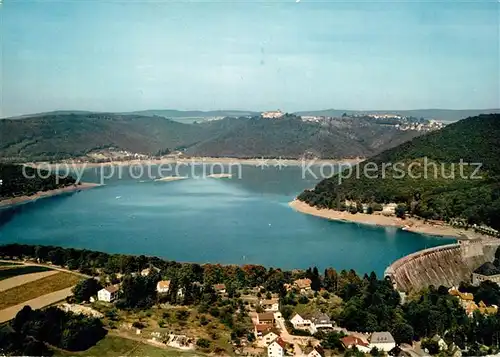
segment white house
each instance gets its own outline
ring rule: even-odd
[[[177,291],[177,298],[181,299],[184,298],[185,294],[184,295],[184,290],[183,288],[179,288]]]
[[[169,291],[170,285],[171,280],[162,280],[157,283],[157,285],[156,289],[158,293],[166,293]]]
[[[148,276],[152,273],[155,272],[160,272],[160,269],[153,266],[152,267],[144,269],[141,272],[141,276]]]
[[[119,287],[116,285],[112,285],[104,288],[98,291],[98,300],[100,301],[113,302],[117,297],[119,291]]]
[[[264,334],[259,340],[261,346],[268,346],[275,340],[280,336],[276,334],[276,333],[272,331],[269,331],[265,333]]]
[[[311,328],[311,324],[312,324],[311,320],[303,318],[301,315],[297,314],[295,314],[290,321],[295,329],[309,330]]]
[[[304,321],[310,321],[311,323],[309,329],[310,333],[313,334],[317,332],[319,330],[324,330],[333,329],[333,325],[328,315],[324,313],[318,312],[303,315]]]
[[[221,283],[219,284],[214,284],[213,287],[216,293],[221,294],[225,294],[226,292],[226,288],[225,284]]]
[[[280,338],[278,338],[272,342],[268,347],[267,350],[268,354],[267,352],[268,357],[283,357],[285,354],[285,342]]]
[[[261,300],[260,302],[260,306],[265,310],[263,311],[271,312],[275,312],[279,311],[279,300],[277,299],[270,299],[268,300]]]
[[[324,351],[322,347],[318,345],[319,346],[314,347],[312,351],[306,356],[310,357],[324,357],[325,355]]]
[[[396,347],[396,343],[393,337],[390,332],[374,332],[370,337],[370,345],[371,349],[374,347],[381,351],[389,352],[391,350]]]

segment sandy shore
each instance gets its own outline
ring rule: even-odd
[[[81,190],[93,188],[102,185],[91,183],[85,183],[83,182],[79,185],[73,185],[58,189],[46,191],[42,191],[37,193],[33,195],[25,196],[21,196],[0,200],[0,207],[2,207],[24,203],[31,201],[33,201],[44,198],[71,192],[76,192]]]
[[[158,178],[160,179],[155,179],[155,181],[159,181],[168,182],[172,181],[183,180],[189,178],[186,176],[165,176],[167,177]]]
[[[362,213],[352,214],[348,212],[344,212],[328,209],[320,209],[310,206],[306,203],[298,200],[295,200],[289,203],[290,207],[299,212],[316,216],[328,219],[347,222],[398,228],[412,232],[437,236],[458,238],[459,239],[464,239],[464,230],[452,227],[443,223],[443,225],[425,223],[421,220],[410,218],[403,220],[394,216],[387,216],[375,213],[370,215]]]
[[[211,178],[218,178],[216,179],[225,178],[232,178],[232,174],[226,174],[220,173],[222,174],[211,174],[206,177]]]
[[[258,158],[250,159],[245,159],[221,157],[222,158],[212,157],[193,157],[191,158],[173,158],[151,159],[142,160],[142,159],[123,161],[115,161],[99,163],[74,161],[64,161],[57,163],[47,163],[43,162],[33,163],[25,163],[25,165],[36,168],[49,169],[58,168],[71,168],[75,169],[84,168],[91,168],[105,166],[120,166],[143,165],[179,164],[195,164],[199,165],[203,164],[242,165],[246,165],[253,166],[262,165],[262,160]],[[357,158],[353,159],[344,159],[338,160],[332,159],[314,160],[314,165],[335,164],[333,165],[346,164],[356,164],[364,160],[363,158]],[[312,160],[288,159],[283,159],[279,162],[284,166],[295,166],[308,165]],[[274,165],[276,161],[275,159],[266,159],[268,165]]]

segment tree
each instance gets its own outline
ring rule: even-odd
[[[84,280],[80,281],[72,290],[75,300],[79,303],[89,301],[91,297],[97,295],[97,293],[102,287],[100,283],[96,279],[91,278]]]
[[[406,205],[402,204],[398,204],[395,209],[395,215],[398,217],[402,219],[405,219],[406,207]]]
[[[26,305],[17,313],[12,323],[12,328],[17,331],[20,332],[22,331],[24,325],[28,322],[29,322],[32,317],[34,313],[31,307],[27,305]]]
[[[392,334],[397,344],[405,343],[410,344],[412,343],[413,339],[414,331],[412,326],[408,324],[403,322],[400,322],[395,324],[392,330]]]
[[[321,339],[321,346],[327,349],[338,349],[342,350],[343,349],[343,345],[341,341],[343,334],[336,332],[327,332]]]
[[[292,316],[293,312],[294,311],[292,306],[286,305],[282,305],[280,311],[282,315],[282,316],[285,320],[289,320]]]

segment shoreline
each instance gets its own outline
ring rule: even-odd
[[[291,208],[300,213],[307,214],[326,219],[349,223],[355,223],[383,227],[394,227],[406,231],[421,234],[429,235],[446,238],[454,238],[460,240],[469,239],[465,234],[466,230],[452,227],[446,224],[438,225],[424,222],[415,218],[407,218],[403,220],[394,216],[387,216],[380,214],[371,214],[360,213],[352,214],[348,212],[343,212],[330,209],[320,209],[310,206],[306,203],[295,199],[288,204]],[[470,234],[472,232],[466,232]]]
[[[80,185],[73,185],[47,191],[40,191],[32,195],[27,195],[9,198],[4,199],[0,201],[0,208],[3,208],[36,201],[36,200],[55,196],[67,193],[77,192],[81,190],[91,189],[102,185],[99,184],[82,182],[81,181]]]
[[[199,165],[206,164],[241,165],[255,166],[262,165],[263,160],[267,160],[268,165],[272,165],[278,158],[261,159],[259,158],[246,159],[223,157],[202,157],[180,158],[171,158],[151,159],[138,159],[123,161],[112,161],[99,163],[87,161],[63,161],[55,163],[39,162],[23,163],[23,165],[29,166],[34,168],[49,169],[58,167],[83,168],[91,168],[109,166],[153,165],[170,164],[195,164]],[[282,166],[300,166],[305,164],[309,165],[310,162],[314,160],[312,166],[326,164],[334,164],[338,165],[343,164],[356,164],[364,160],[364,158],[354,158],[350,159],[313,159],[309,160],[297,159],[281,159]]]

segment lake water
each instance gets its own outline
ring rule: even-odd
[[[127,169],[120,180],[116,177],[105,182],[105,186],[66,195],[43,199],[0,211],[0,244],[9,243],[41,244],[90,249],[104,252],[154,255],[177,261],[246,264],[258,264],[288,269],[315,266],[321,269],[331,266],[337,269],[354,269],[360,273],[375,271],[380,275],[390,263],[400,257],[424,248],[450,243],[455,240],[421,235],[392,228],[385,228],[331,221],[295,212],[287,205],[302,189],[313,187],[318,180],[309,175],[303,179],[301,167],[287,167],[280,170],[272,166],[263,169],[251,166],[242,166],[241,179],[188,179],[171,182],[155,182],[145,176],[132,180]],[[98,182],[101,170],[89,168],[84,175],[84,181]],[[187,169],[179,174],[189,175],[192,170]]]

